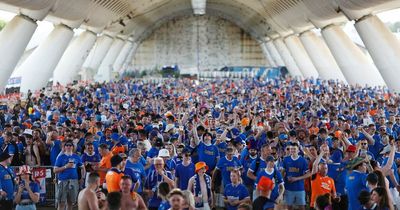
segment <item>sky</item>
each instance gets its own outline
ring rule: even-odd
[[[38,27],[27,47],[27,51],[28,50],[34,47],[35,47],[45,39],[50,33],[54,27],[53,24],[47,21],[38,21]],[[400,8],[384,12],[377,14],[378,17],[384,22],[393,22],[400,21]],[[362,44],[362,42],[357,33],[354,27],[352,22],[348,22],[344,28],[344,30],[351,38],[354,41],[360,44]],[[6,21],[10,21],[16,14],[0,10],[0,19]],[[77,29],[77,33],[81,32]]]

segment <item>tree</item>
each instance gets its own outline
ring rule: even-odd
[[[0,31],[5,27],[6,23],[4,20],[0,20]]]

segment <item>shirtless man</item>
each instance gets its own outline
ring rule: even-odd
[[[130,177],[131,176],[123,176],[121,179],[120,184],[121,194],[122,192],[121,201],[121,210],[129,210],[133,209],[142,210],[147,210],[147,208],[141,196],[135,192],[131,192],[132,185],[132,181]]]
[[[97,191],[100,184],[100,177],[98,173],[94,172],[92,172],[88,177],[88,186],[79,193],[78,198],[78,209],[81,210],[103,210],[107,209],[107,205],[105,203],[105,199],[106,199],[104,194],[100,192],[102,194],[96,194],[96,190]]]

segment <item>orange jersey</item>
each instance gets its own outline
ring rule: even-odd
[[[119,186],[122,176],[124,176],[124,174],[120,171],[116,170],[118,169],[112,168],[114,169],[109,170],[106,175],[106,181],[107,189],[108,193],[113,192],[119,192],[120,190],[120,184]]]
[[[112,156],[112,153],[109,153],[109,154],[103,157],[102,158],[99,164],[99,168],[106,169],[110,169],[111,167],[111,162],[110,160]],[[105,180],[105,177],[107,172],[100,171],[98,172],[100,176],[100,184],[103,184]]]
[[[331,193],[332,194],[336,192],[334,181],[333,179],[327,176],[322,176],[318,173],[314,175],[313,176],[311,182],[311,201],[310,206],[313,207],[317,197],[320,195],[323,195],[327,193]]]

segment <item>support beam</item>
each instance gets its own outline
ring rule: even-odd
[[[22,73],[21,88],[21,92],[25,93],[29,90],[35,91],[45,86],[53,74],[54,69],[62,56],[73,36],[73,30],[69,27],[62,24],[58,24],[53,30],[43,43],[41,43],[19,68],[20,68]]]
[[[303,76],[295,61],[291,55],[289,51],[284,43],[281,38],[278,38],[274,40],[274,43],[288,70],[291,75],[291,76],[296,77],[303,77]]]
[[[373,64],[374,63],[369,62],[367,58],[357,46],[352,41],[345,33],[341,27],[337,25],[329,25],[321,31],[322,35],[326,42],[326,43],[347,80],[349,84],[354,85],[362,85],[379,86],[386,85],[382,77],[379,72]]]
[[[342,81],[347,83],[347,82],[343,74],[326,44],[325,44],[324,40],[317,36],[314,32],[310,31],[306,31],[300,35],[300,39],[304,47],[310,58],[317,70],[319,74],[320,78],[327,80],[331,80],[330,79]]]
[[[355,23],[355,27],[369,52],[374,62],[381,74],[387,85],[389,89],[399,92],[400,90],[400,82],[399,78],[400,72],[400,42],[389,29],[378,17],[374,15],[370,15],[362,18]]]
[[[320,76],[319,75],[302,44],[298,36],[296,35],[292,35],[285,38],[284,41],[292,56],[303,75],[307,78],[317,78]]]
[[[132,42],[132,47],[128,55],[123,63],[123,65],[121,69],[120,68],[120,73],[122,73],[130,69],[127,69],[132,65],[134,56],[139,45],[135,42],[133,44]]]
[[[267,48],[266,43],[267,42],[260,42],[260,46],[263,52],[264,56],[268,62],[268,65],[272,67],[277,67],[277,66],[272,58],[271,54],[270,53]]]
[[[100,81],[100,82],[104,81],[108,82],[112,79],[113,65],[120,51],[124,44],[124,40],[121,40],[123,39],[116,37],[118,38],[115,38],[111,46],[106,55],[101,63],[95,79],[96,81]]]
[[[131,50],[132,50],[133,44],[131,41],[127,40],[124,44],[123,47],[117,57],[113,65],[113,67],[114,71],[119,72],[120,72],[121,68],[122,68],[123,64],[125,61]]]
[[[37,27],[36,21],[33,20],[26,16],[21,15],[17,15],[3,28],[0,34],[0,53],[1,57],[0,62],[0,70],[1,74],[0,79],[0,92],[3,92],[8,82],[8,80],[12,74],[17,64]]]
[[[98,38],[94,46],[91,50],[88,56],[83,65],[84,68],[97,72],[98,69],[101,63],[108,51],[111,46],[113,39],[110,35],[106,34],[104,34]]]
[[[78,73],[81,69],[84,62],[89,54],[90,50],[93,46],[97,37],[95,33],[90,31],[84,31],[74,40],[71,43],[68,47],[57,66],[54,72],[53,81],[55,85],[57,81],[58,82],[63,85],[65,85],[75,80]]]
[[[267,41],[266,44],[267,50],[269,51],[274,62],[275,65],[276,63],[276,66],[285,66],[284,62],[283,61],[272,40],[271,41]]]

